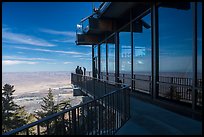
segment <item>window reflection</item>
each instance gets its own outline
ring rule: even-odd
[[[192,87],[192,49],[193,28],[192,21],[193,23],[192,9],[190,5],[190,9],[181,9],[169,8],[159,7],[159,81],[167,83],[166,85],[161,83],[159,85],[159,96],[163,98],[177,101],[181,101],[184,103],[192,103],[192,93],[191,95]],[[181,86],[175,86],[178,85],[184,85],[187,87]]]
[[[120,59],[119,65],[120,65],[119,69],[120,73],[131,73],[131,49],[130,40],[131,40],[130,38],[131,34],[129,29],[126,29],[130,27],[126,26],[119,34],[119,48],[120,46],[119,53],[120,58],[119,61]]]
[[[106,44],[104,43],[100,45],[101,55],[101,77],[99,78],[103,79],[106,79]]]
[[[137,32],[133,30],[133,49],[134,47],[133,56],[133,79],[134,77],[133,89],[137,90],[141,92],[150,94],[151,86],[151,13],[149,13],[141,19],[133,22],[133,25],[137,25],[137,22],[142,21],[144,21],[150,27],[144,27],[142,24],[142,30],[141,32]],[[134,29],[134,26],[133,27]]]

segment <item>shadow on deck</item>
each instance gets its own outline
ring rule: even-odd
[[[167,110],[160,107],[140,100],[133,96],[130,97],[131,117],[121,129],[120,128],[116,134],[117,135],[202,135],[202,123],[201,121],[197,121],[187,117],[178,114]]]

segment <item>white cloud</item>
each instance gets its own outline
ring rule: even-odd
[[[52,62],[47,62],[47,64],[56,64],[58,63]]]
[[[17,60],[33,60],[46,61],[54,60],[55,59],[41,58],[30,58],[15,56],[4,56],[1,58],[7,59],[14,60],[12,59]]]
[[[22,64],[26,64],[33,65],[39,63],[37,62],[27,61],[13,60],[3,60],[2,63],[4,65],[13,65]]]
[[[56,42],[69,43],[75,43],[75,38],[71,38],[73,39],[69,39],[57,40],[59,39],[54,40],[52,40]]]
[[[76,33],[73,31],[61,31],[49,29],[40,29],[41,32],[44,32],[50,34],[58,35],[62,35],[66,36],[75,37]]]
[[[87,58],[80,58],[78,59],[85,60],[91,60],[93,59]]]
[[[71,56],[77,58],[82,58],[86,56],[83,55],[73,55],[75,56]]]
[[[27,44],[31,45],[40,46],[49,47],[56,46],[56,45],[49,42],[43,39],[36,37],[24,34],[15,33],[11,32],[9,32],[9,29],[5,28],[3,28],[2,31],[2,39],[3,41],[8,43],[23,44]]]
[[[145,64],[140,60],[138,60],[138,64]]]
[[[61,35],[66,36],[66,39],[58,39],[52,40],[56,42],[71,43],[75,43],[76,37],[75,39],[76,33],[77,32],[71,31],[61,31],[49,29],[40,29],[41,32],[44,32],[50,34],[57,35]]]
[[[87,55],[84,53],[71,51],[67,51],[55,50],[44,49],[38,48],[31,48],[23,47],[15,46],[14,48],[20,49],[31,50],[37,51],[48,52],[55,53],[53,52],[58,53],[68,54],[77,55],[83,55],[81,54]]]
[[[63,62],[63,64],[71,64],[73,62]]]

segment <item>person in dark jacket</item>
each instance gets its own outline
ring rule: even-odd
[[[77,66],[76,70],[75,68],[75,73],[78,74],[79,74],[79,66]]]
[[[79,78],[80,82],[82,81],[82,77],[83,73],[82,68],[80,66],[79,71],[80,77],[79,75],[80,79]]]
[[[83,75],[83,71],[81,67],[79,69],[79,74],[82,75]]]
[[[84,76],[86,76],[86,69],[87,68],[83,67],[84,71]]]

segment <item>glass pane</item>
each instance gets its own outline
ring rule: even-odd
[[[111,43],[108,43],[108,69],[109,81],[115,81],[115,46],[114,41],[115,43],[114,38],[116,36],[114,36],[109,39],[113,39]]]
[[[131,79],[130,81],[131,75],[131,43],[130,45],[131,41],[131,36],[130,29],[129,25],[124,28],[123,28],[119,34],[119,68],[120,76],[120,80],[126,84],[131,85]]]
[[[98,55],[98,45],[95,45],[94,48],[94,57],[97,57]]]
[[[106,79],[106,44],[102,43],[104,44],[99,45],[102,47],[100,47],[101,53],[101,77],[99,78],[104,79]]]
[[[186,10],[160,7],[159,10],[159,81],[167,83],[167,85],[160,83],[159,88],[159,96],[173,100],[180,101],[187,103],[191,103],[191,95],[192,75],[192,26],[192,8]],[[178,85],[186,85],[189,87],[183,87]]]
[[[141,19],[148,24],[150,28],[145,28],[143,25],[142,30],[142,32],[134,32],[133,30],[133,44],[134,48],[133,55],[133,60],[134,64],[133,64],[134,82],[134,89],[137,89],[135,90],[147,93],[150,93],[151,81],[151,26],[151,13],[150,13]],[[133,25],[135,25],[142,20],[137,20],[133,22]],[[134,29],[134,26],[133,27]]]
[[[197,80],[198,78],[197,82],[197,86],[201,88],[198,91],[198,97],[197,104],[198,106],[202,106],[202,3],[200,2],[198,2],[197,9],[197,16],[198,14],[197,19],[198,19],[197,22],[197,38],[198,36],[197,41],[198,46],[197,51]]]

